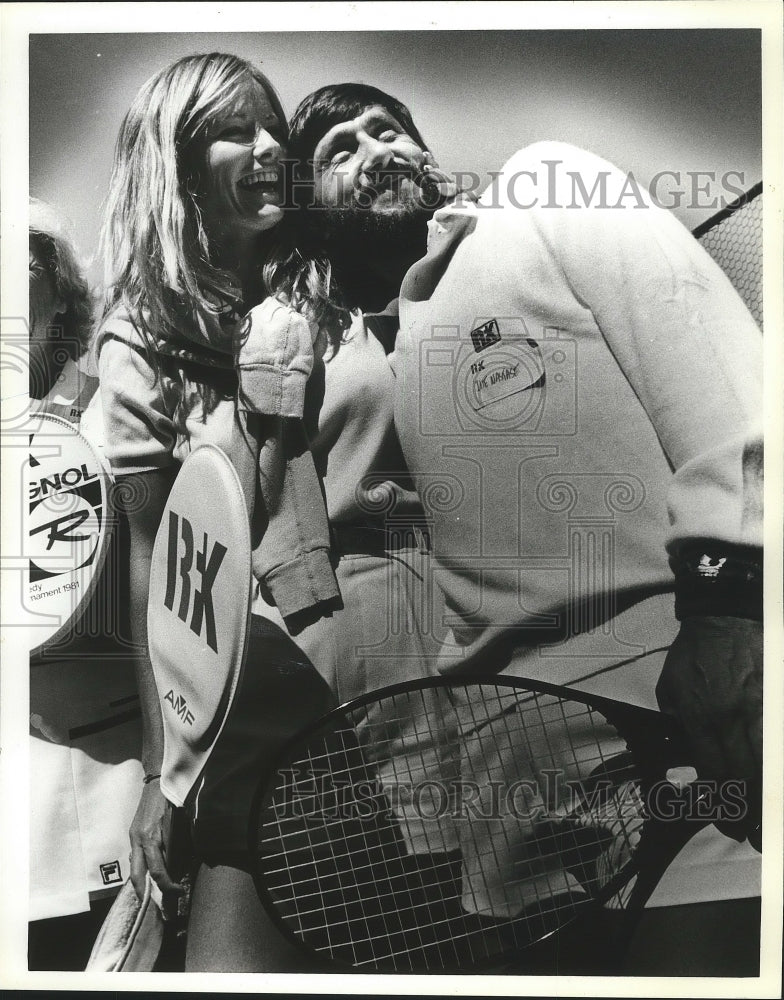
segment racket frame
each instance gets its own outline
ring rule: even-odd
[[[689,763],[689,753],[683,734],[671,718],[655,710],[584,692],[575,688],[519,676],[464,673],[440,677],[420,678],[385,686],[343,703],[308,724],[286,741],[263,772],[252,801],[249,817],[248,844],[254,883],[260,900],[273,923],[306,957],[323,959],[330,971],[368,973],[406,974],[411,972],[383,965],[370,969],[365,966],[358,967],[314,948],[291,928],[282,915],[267,885],[259,860],[259,816],[276,792],[278,776],[287,763],[297,760],[293,751],[305,748],[314,734],[327,729],[331,720],[349,716],[368,705],[413,692],[432,690],[450,690],[478,685],[505,688],[535,697],[542,695],[580,704],[602,715],[616,730],[632,754],[643,793],[655,782],[665,781],[668,768]],[[639,846],[634,855],[613,876],[597,897],[587,901],[576,914],[521,948],[523,953],[557,934],[568,924],[598,909],[637,875],[636,883],[623,909],[626,916],[625,927],[618,942],[627,943],[647,901],[670,863],[685,844],[711,821],[704,819],[681,818],[670,822],[649,816],[645,818]],[[485,963],[451,969],[421,970],[423,974],[507,972],[514,953],[496,954]]]

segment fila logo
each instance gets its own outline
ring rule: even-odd
[[[170,702],[176,714],[188,725],[192,725],[195,719],[193,713],[188,709],[186,699],[180,695],[175,695],[171,688],[164,697],[164,701]]]
[[[179,582],[180,597],[176,613],[182,622],[187,622],[190,609],[190,630],[200,637],[203,626],[206,631],[206,641],[210,648],[217,653],[217,643],[212,595],[215,580],[227,550],[222,544],[215,542],[210,550],[208,535],[204,532],[202,547],[195,555],[196,585],[192,585],[191,573],[194,568],[194,553],[195,549],[193,529],[188,519],[169,511],[169,523],[167,564],[167,579],[164,606],[173,612]],[[183,554],[178,556],[181,540],[183,544]],[[193,598],[191,610],[191,591]]]
[[[111,862],[99,864],[99,869],[103,884],[108,885],[119,883],[123,881],[119,859]]]

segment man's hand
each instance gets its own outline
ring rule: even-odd
[[[741,618],[696,616],[683,619],[679,634],[669,650],[656,691],[661,709],[678,720],[689,738],[695,757],[694,763],[700,777],[719,781],[746,780],[749,811],[742,821],[717,825],[723,832],[737,840],[747,838],[759,850],[761,842],[761,821],[763,630],[759,622]]]
[[[171,825],[171,806],[161,792],[159,782],[155,780],[145,785],[129,832],[131,844],[131,880],[139,900],[143,898],[147,870],[162,893],[182,894],[185,888],[171,879],[166,868],[165,860]]]

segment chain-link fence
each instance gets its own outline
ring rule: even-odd
[[[762,183],[748,191],[736,201],[695,229],[693,233],[725,272],[753,315],[758,325],[762,327]]]

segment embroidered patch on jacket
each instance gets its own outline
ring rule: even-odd
[[[496,319],[492,319],[471,331],[471,338],[476,352],[478,353],[495,344],[501,340],[501,336],[498,323]]]

